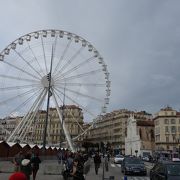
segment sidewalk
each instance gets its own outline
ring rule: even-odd
[[[61,175],[61,166],[59,165],[57,160],[45,160],[40,164],[40,168],[37,174],[37,180],[63,180],[62,176]],[[8,180],[9,176],[13,173],[14,169],[14,165],[9,161],[0,161],[0,179],[3,180]],[[32,177],[31,178],[32,180]]]

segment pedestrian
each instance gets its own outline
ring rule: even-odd
[[[17,153],[13,159],[14,168],[14,172],[16,172],[20,171],[20,168],[21,162],[24,158],[24,156],[22,152],[21,150],[18,154]]]
[[[70,173],[72,171],[73,163],[73,153],[71,153],[67,159],[66,162],[66,168]]]
[[[63,162],[65,162],[63,171],[62,172],[62,173],[64,180],[68,180],[69,178],[70,177],[71,177],[70,173],[72,172],[73,166],[73,153],[69,153],[69,154],[66,161]]]
[[[62,158],[62,151],[61,148],[57,154],[58,162],[60,164],[61,164]]]
[[[74,159],[72,171],[70,174],[73,178],[73,180],[85,180],[83,173],[84,171],[82,164],[77,160],[79,159]]]
[[[107,155],[108,161],[110,160],[110,155],[109,151]]]
[[[33,176],[33,180],[37,179],[36,178],[37,173],[39,169],[39,165],[41,162],[40,157],[39,159],[38,153],[33,154],[35,153],[33,153],[31,158],[32,170]]]
[[[20,169],[23,174],[24,172],[25,176],[26,174],[27,180],[30,180],[30,176],[32,173],[32,168],[30,158],[31,160],[31,154],[26,154],[24,159],[22,160]]]
[[[98,152],[97,151],[94,157],[95,170],[96,176],[98,174],[98,170],[100,166],[101,162],[101,158]]]
[[[12,174],[9,178],[9,180],[27,180],[27,178],[25,174],[21,172],[16,172]]]

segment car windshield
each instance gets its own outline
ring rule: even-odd
[[[143,164],[143,162],[139,159],[133,158],[129,158],[125,160],[125,163],[130,164]]]
[[[179,175],[180,177],[180,164],[170,164],[168,165],[167,166],[167,173],[170,175]]]

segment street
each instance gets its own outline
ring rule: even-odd
[[[63,180],[62,176],[60,175],[61,171],[60,165],[59,165],[57,160],[47,160],[49,161],[44,161],[41,163],[40,168],[37,175],[37,180],[50,180],[48,179],[55,180]],[[107,172],[104,167],[104,180],[108,180],[110,176],[114,176],[114,180],[124,180],[124,176],[121,172],[121,165],[119,164],[115,164],[110,160],[109,164],[108,162],[109,168],[109,169]],[[90,159],[90,162],[91,166],[90,170],[86,176],[86,180],[102,180],[103,178],[103,167],[104,159],[102,159],[102,161],[101,165],[99,169],[98,175],[95,174],[93,159]],[[13,170],[13,164],[9,162],[5,161],[0,161],[0,171],[1,171],[0,175],[0,179],[3,180],[8,180],[8,178],[12,172]],[[142,176],[138,175],[127,176],[127,180],[149,180],[149,171],[152,166],[151,163],[145,163],[148,173],[148,175],[146,176]]]

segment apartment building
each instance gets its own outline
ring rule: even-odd
[[[13,131],[17,125],[19,121],[20,118],[23,118],[21,117],[7,117],[0,120],[0,140],[6,140]]]
[[[81,127],[83,127],[83,116],[82,109],[74,105],[67,105],[63,107],[60,107],[60,110],[62,114],[63,118],[63,122],[71,137],[72,138],[73,138],[79,135],[82,131]],[[65,141],[65,136],[62,128],[61,125],[57,111],[55,108],[50,108],[49,113],[49,119],[47,129],[47,136],[46,141],[47,139],[47,144],[60,144],[60,143]],[[46,111],[39,111],[37,115],[36,119],[32,128],[32,131],[30,131],[32,135],[33,140],[32,138],[33,143],[38,144],[42,144],[43,140],[44,130],[45,121],[46,117]]]
[[[180,113],[168,106],[168,107],[163,108],[157,113],[156,113],[154,118],[153,118],[155,126],[155,139],[156,151],[178,151],[180,144]]]
[[[126,109],[120,109],[104,115],[100,117],[94,125],[94,126],[90,131],[88,135],[87,137],[86,135],[86,141],[94,143],[99,143],[99,147],[100,146],[103,144],[107,145],[107,144],[113,149],[118,149],[123,153],[125,153],[125,139],[127,132],[127,121],[131,114],[134,114],[137,120],[141,120],[152,118],[152,115],[145,112],[146,111],[136,112],[130,111]]]

